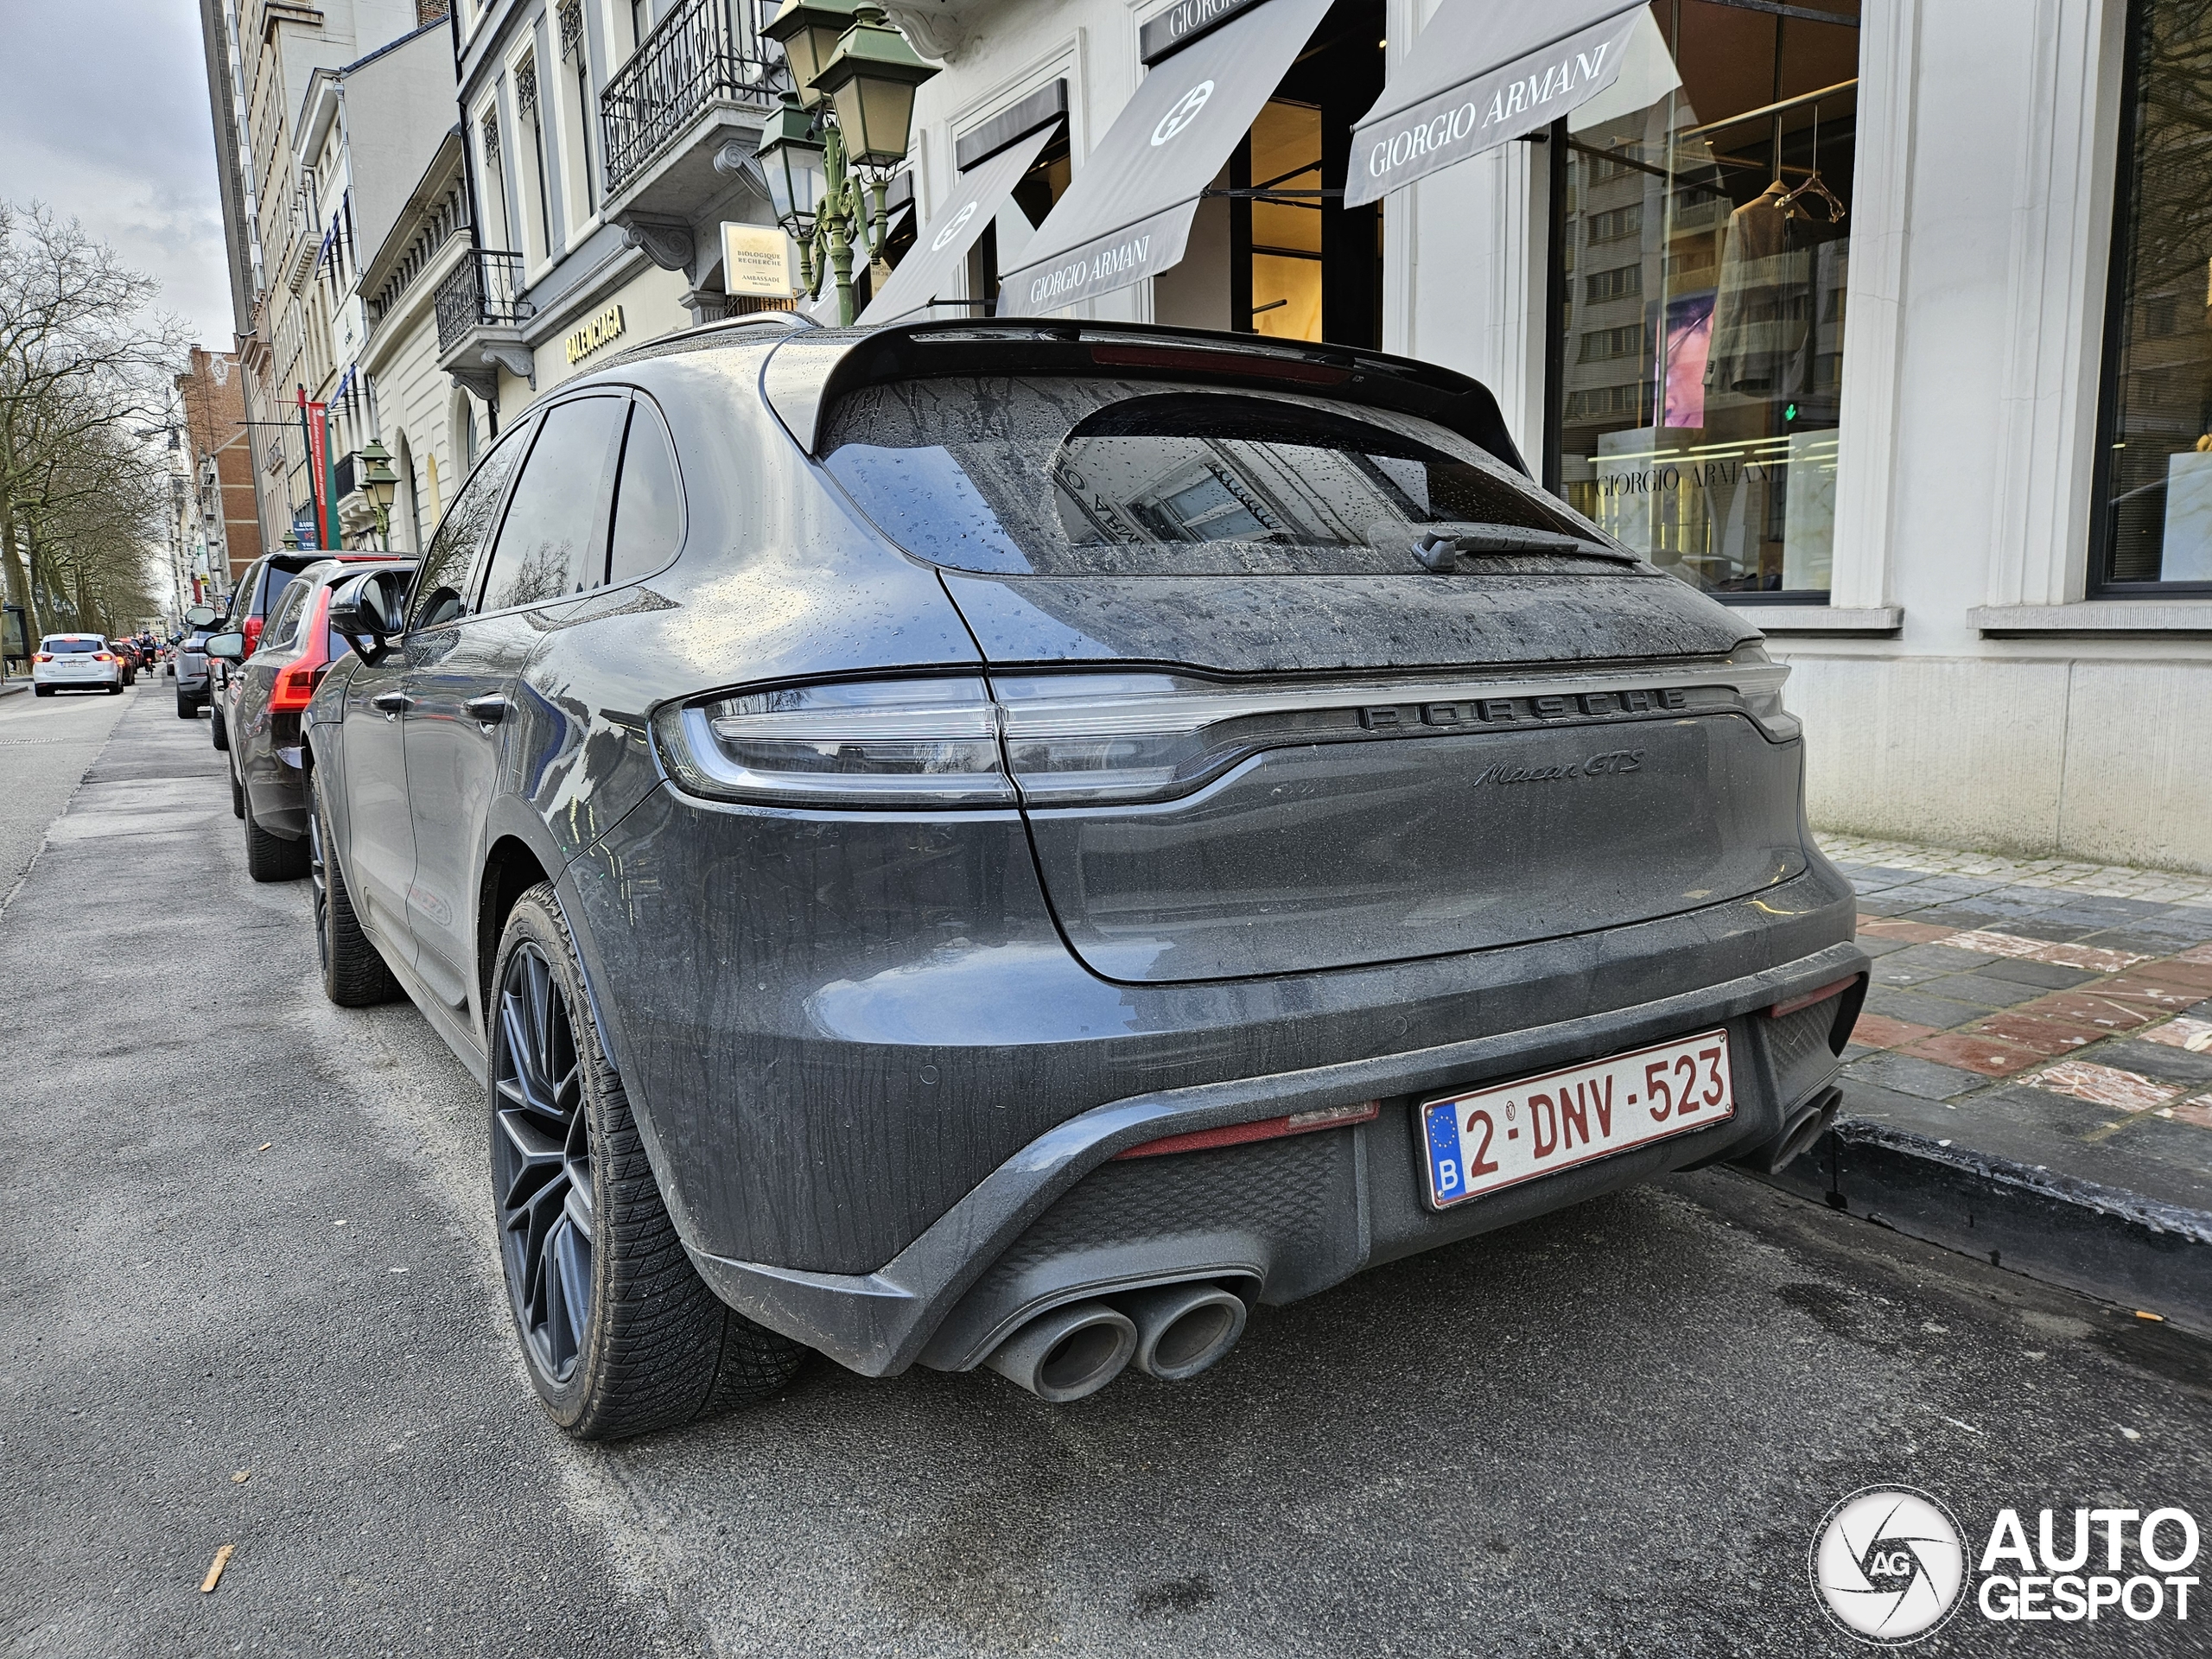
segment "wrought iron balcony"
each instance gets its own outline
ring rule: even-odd
[[[441,282],[434,296],[441,357],[453,351],[472,331],[485,328],[514,329],[531,315],[531,308],[519,298],[523,287],[523,258],[518,253],[491,250],[472,250]]]
[[[659,152],[709,105],[723,102],[764,111],[774,105],[784,71],[780,50],[760,35],[754,0],[683,0],[652,29],[627,61],[610,78],[600,100],[607,196],[618,196]]]

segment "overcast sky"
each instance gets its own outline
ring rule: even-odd
[[[41,200],[111,245],[130,264],[159,280],[159,307],[181,315],[209,349],[230,349],[232,332],[199,10],[192,0],[0,0],[0,196],[18,203]]]

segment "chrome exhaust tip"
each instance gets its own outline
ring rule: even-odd
[[[1094,1300],[1067,1305],[1039,1316],[1003,1342],[984,1362],[988,1366],[1048,1403],[1065,1403],[1084,1398],[1107,1386],[1124,1369],[1137,1349],[1137,1330],[1130,1317],[1106,1303]]]
[[[1197,1376],[1224,1357],[1240,1338],[1247,1320],[1246,1303],[1236,1294],[1212,1283],[1192,1282],[1135,1292],[1117,1299],[1117,1304],[1133,1321],[1136,1335],[1133,1363],[1142,1372],[1161,1381],[1179,1382]]]

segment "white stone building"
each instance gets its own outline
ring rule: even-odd
[[[2212,244],[2201,205],[2212,178],[2212,12],[2176,0],[891,0],[885,10],[943,72],[919,91],[913,152],[924,234],[1010,146],[1034,152],[963,264],[930,297],[1028,310],[1075,292],[1065,315],[1196,323],[1382,347],[1466,370],[1493,387],[1532,471],[1664,565],[1750,613],[1796,669],[1790,693],[1811,732],[1810,811],[1822,827],[2020,851],[2212,871]],[[1163,146],[1220,118],[1205,195],[1173,212]],[[1391,155],[1389,111],[1428,123]],[[1074,287],[1014,290],[1088,259]]]

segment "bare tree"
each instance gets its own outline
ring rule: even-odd
[[[67,611],[76,629],[112,633],[158,609],[149,547],[173,506],[168,472],[135,433],[119,423],[111,422],[79,433],[70,444],[50,454],[30,480],[30,493],[16,497],[16,512],[28,556],[29,587],[48,619]]]
[[[126,580],[114,560],[126,557],[120,547],[96,554],[89,537],[96,518],[111,534],[134,524],[137,583],[143,585],[147,497],[160,494],[143,474],[161,475],[162,457],[131,438],[134,423],[167,424],[169,382],[188,345],[180,321],[150,309],[158,283],[126,266],[73,219],[64,223],[41,203],[21,207],[0,200],[0,550],[9,588],[28,605],[33,632],[43,631],[47,601],[59,591],[34,568],[39,536],[48,532],[82,596],[67,606],[81,619],[92,595]]]

